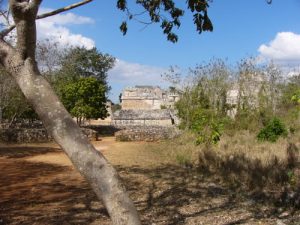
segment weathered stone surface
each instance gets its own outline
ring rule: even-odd
[[[154,141],[171,138],[177,135],[178,131],[175,125],[179,125],[179,120],[174,109],[175,102],[179,100],[179,95],[171,90],[167,91],[162,89],[157,86],[137,86],[133,88],[126,88],[122,93],[121,101],[122,99],[121,109],[115,112],[112,117],[112,125],[123,130],[116,132],[116,140],[121,141]]]
[[[175,102],[179,100],[179,95],[173,91],[169,90],[164,90],[162,89],[158,86],[137,86],[133,87],[129,87],[123,90],[121,97],[122,103],[121,101],[122,109],[124,110],[133,109],[133,110],[137,109],[146,110],[161,109],[161,107],[172,108],[173,108]]]
[[[115,120],[119,119],[120,120],[125,119],[123,120],[130,119],[140,119],[157,120],[161,120],[170,119],[170,110],[166,109],[152,110],[141,110],[137,109],[135,110],[120,110],[115,112],[114,114],[114,118]]]
[[[45,129],[28,129],[20,128],[16,128],[14,129],[1,129],[0,132],[0,141],[10,143],[27,143],[42,142],[46,142],[51,140],[52,139],[50,135],[48,135]]]
[[[46,129],[42,128],[9,128],[7,129],[0,129],[0,142],[13,143],[38,143],[51,141],[53,140],[51,136],[47,133]],[[90,129],[86,128],[82,128],[83,133],[87,135],[90,140],[97,140],[98,136],[97,131]]]
[[[131,127],[127,127],[123,130],[121,130],[115,133],[116,140],[119,141],[147,141],[151,142],[152,141],[156,141],[166,139],[170,139],[176,137],[180,132],[177,128],[173,127],[152,126],[135,126]]]
[[[116,111],[113,115],[113,125],[117,127],[139,126],[174,126],[178,120],[175,115],[174,110],[167,109],[151,110],[140,110],[136,109],[138,110],[122,110]]]

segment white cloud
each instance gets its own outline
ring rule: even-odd
[[[91,18],[87,17],[80,16],[72,13],[67,13],[65,14],[60,14],[50,17],[43,19],[37,21],[37,29],[38,39],[42,40],[43,39],[48,39],[51,41],[59,43],[63,46],[77,46],[89,48],[89,49],[95,46],[95,42],[91,39],[80,34],[76,34],[72,33],[68,26],[71,25],[76,25],[91,24],[95,22]],[[41,8],[40,13],[51,11],[50,9]]]
[[[300,60],[300,34],[296,34],[291,32],[279,32],[281,33],[277,33],[276,37],[271,41],[267,44],[262,44],[259,48],[258,50],[260,54],[259,57],[262,60],[272,60],[277,63],[282,64],[286,64],[284,65],[290,64],[292,65],[299,64]]]
[[[108,78],[109,84],[111,85],[112,89],[110,93],[110,99],[115,102],[118,102],[118,97],[119,95],[125,87],[131,87],[137,85],[151,85],[160,86],[163,88],[169,86],[168,82],[164,80],[161,75],[169,70],[169,69],[160,67],[145,65],[141,64],[128,62],[118,59],[117,58],[115,67],[109,71]]]
[[[158,67],[140,64],[136,63],[131,63],[118,59],[117,58],[115,67],[109,72],[109,78],[110,80],[119,82],[137,84],[156,84],[156,85],[162,82],[164,82],[162,77],[161,76],[161,75],[168,70],[165,68]]]

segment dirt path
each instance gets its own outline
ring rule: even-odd
[[[143,147],[146,143],[116,143],[113,138],[104,138],[94,144],[117,168],[140,212],[144,224],[155,225],[171,224],[220,225],[249,224],[257,225],[290,224],[299,225],[299,216],[298,211],[292,212],[288,210],[276,208],[261,199],[249,198],[241,193],[236,193],[223,186],[216,181],[207,179],[194,172],[175,165],[165,164],[158,153]],[[42,225],[49,224],[53,225],[70,224],[111,224],[103,206],[97,199],[87,184],[73,167],[68,159],[56,144],[52,143],[42,144],[0,146],[0,224],[30,224]]]

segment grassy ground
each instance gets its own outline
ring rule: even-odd
[[[282,204],[278,205],[276,199],[270,198],[269,192],[258,191],[232,187],[220,176],[216,172],[218,168],[214,166],[209,173],[199,169],[198,154],[202,152],[202,148],[196,148],[191,141],[191,137],[187,135],[174,141],[155,143],[124,143],[116,142],[111,138],[104,138],[94,144],[116,167],[139,211],[144,224],[155,225],[172,224],[219,225],[248,224],[259,225],[288,224],[299,225],[300,217],[299,211],[294,207]],[[102,204],[97,199],[87,184],[73,167],[68,159],[56,144],[50,143],[45,144],[17,145],[0,145],[0,224],[105,224],[111,224]],[[223,149],[225,143],[221,142],[216,148]],[[267,152],[258,156],[260,157],[267,156]],[[281,158],[285,159],[284,149]],[[236,147],[242,143],[236,143]],[[275,193],[280,193],[275,189]]]

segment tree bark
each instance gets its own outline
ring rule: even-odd
[[[48,132],[66,153],[74,165],[90,184],[96,194],[103,202],[111,218],[114,225],[137,225],[141,224],[138,214],[134,205],[120,181],[118,174],[112,166],[99,151],[95,149],[62,104],[48,82],[42,77],[38,69],[35,59],[36,37],[36,30],[35,19],[41,0],[10,0],[10,6],[17,30],[17,43],[15,48],[4,41],[0,39],[0,63],[10,75],[14,77],[18,85],[31,105],[39,116]]]
[[[46,80],[38,72],[35,65],[29,61],[25,61],[24,66],[20,67],[20,72],[16,74],[12,74],[25,96],[31,104],[43,122],[47,130],[66,153],[74,165],[90,184],[100,200],[102,199],[114,224],[140,224],[139,217],[134,205],[130,199],[119,179],[118,175],[114,168],[107,161],[101,153],[95,149],[82,132],[76,123],[66,110]]]

